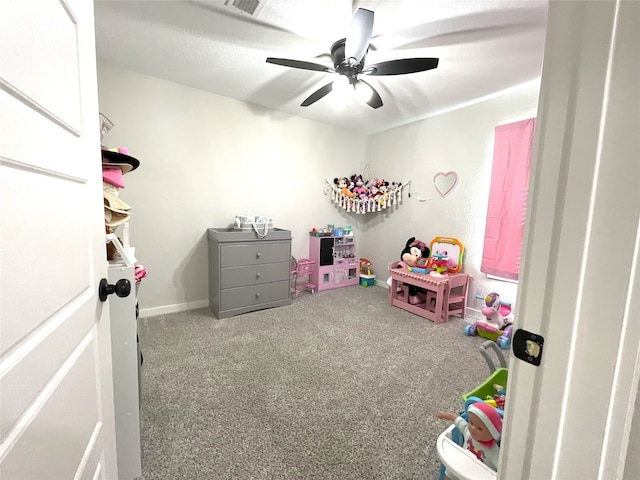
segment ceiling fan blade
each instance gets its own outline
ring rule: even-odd
[[[306,99],[302,102],[301,106],[306,107],[314,103],[322,98],[332,91],[333,84],[333,80],[313,93]]]
[[[278,65],[307,70],[317,71],[324,72],[334,72],[333,68],[323,65],[311,62],[280,58],[268,57],[266,60],[267,63],[277,64]]]
[[[381,98],[379,94],[373,86],[367,82],[361,79],[357,80],[366,85],[371,89],[372,93],[370,98],[366,103],[373,108],[376,109],[384,105]]]
[[[356,64],[360,62],[366,53],[370,42],[373,30],[374,12],[370,10],[359,8],[356,12],[352,20],[345,44],[345,59],[354,58]]]
[[[388,61],[370,65],[365,68],[362,73],[368,75],[380,76],[381,75],[398,75],[419,72],[432,69],[437,68],[439,60],[438,58],[407,58]]]

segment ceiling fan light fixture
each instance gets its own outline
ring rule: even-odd
[[[359,102],[365,104],[367,103],[372,99],[373,91],[370,86],[360,81],[354,87],[356,97]]]
[[[345,105],[348,101],[351,93],[350,88],[349,79],[342,75],[338,75],[336,79],[333,82],[332,90],[335,104],[341,107]]]

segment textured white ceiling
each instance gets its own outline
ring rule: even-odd
[[[391,0],[383,1],[313,0],[261,0],[255,15],[249,15],[233,7],[234,0],[171,1],[167,0],[95,0],[97,59],[109,61],[135,71],[240,100],[367,134],[375,133],[412,122],[539,79],[541,71],[548,0]],[[373,36],[366,64],[407,57],[436,57],[440,59],[438,69],[405,75],[366,77],[381,95],[384,106],[374,109],[353,99],[338,106],[335,91],[307,108],[299,104],[315,90],[328,82],[333,74],[296,69],[265,63],[268,56],[314,62],[332,67],[329,51],[335,41],[346,36],[354,12],[359,6],[375,12]]]

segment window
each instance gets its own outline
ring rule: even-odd
[[[517,281],[520,269],[530,170],[534,133],[535,118],[521,121],[495,127],[495,137],[494,152],[482,262],[480,270],[487,274]]]

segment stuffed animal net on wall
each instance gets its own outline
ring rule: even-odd
[[[407,186],[410,182],[403,184],[400,182],[390,182],[383,179],[376,179],[366,180],[361,174],[355,174],[348,177],[335,177],[332,182],[326,181],[327,184],[331,191],[331,200],[336,204],[349,212],[353,212],[361,214],[373,212],[377,212],[402,202],[402,189]],[[325,194],[328,193],[325,189]]]

